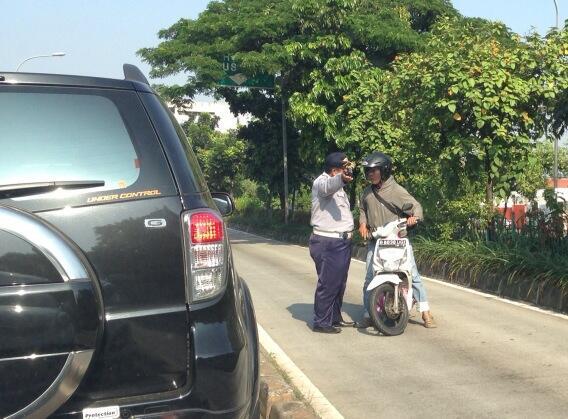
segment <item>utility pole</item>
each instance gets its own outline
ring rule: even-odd
[[[288,197],[288,171],[287,148],[287,133],[286,110],[286,97],[284,87],[284,75],[285,74],[281,73],[281,94],[282,116],[282,133],[283,155],[284,188],[284,212],[285,224],[288,224],[289,220]]]
[[[558,183],[558,165],[559,143],[558,137],[553,131],[554,139],[554,155],[553,176],[553,180],[554,192],[557,193]],[[559,30],[559,17],[557,0],[554,0],[555,9],[556,15],[556,29]]]

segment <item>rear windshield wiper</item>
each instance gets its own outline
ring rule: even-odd
[[[83,180],[79,181],[64,181],[42,182],[36,182],[5,185],[0,185],[0,198],[9,198],[42,193],[50,192],[60,188],[63,189],[80,189],[96,187],[100,187],[105,185],[105,181],[99,180]]]

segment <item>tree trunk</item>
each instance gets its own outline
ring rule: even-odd
[[[296,202],[296,198],[297,190],[295,189],[293,189],[292,196],[291,211],[290,218],[292,222],[294,221],[295,209]]]
[[[494,211],[494,205],[493,184],[493,180],[491,170],[490,162],[487,151],[486,149],[485,167],[487,175],[486,192],[486,203],[487,207],[490,212],[489,215],[490,217],[488,221],[486,236],[486,241],[493,241],[495,238],[495,220],[493,215]]]
[[[280,209],[282,210],[282,214],[284,218],[285,204],[285,200],[284,193],[283,191],[279,191],[278,193],[280,201]]]
[[[505,201],[503,216],[503,224],[505,227],[507,222],[506,215],[508,208],[509,210],[508,204],[509,198],[510,200],[511,195],[509,194],[510,195],[506,196]],[[511,219],[514,224],[514,215],[511,207]]]
[[[268,192],[265,203],[265,208],[267,216],[271,218],[272,217],[273,203],[273,198],[275,194],[274,190],[269,186],[268,187]]]

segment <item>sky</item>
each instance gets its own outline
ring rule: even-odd
[[[501,21],[514,31],[522,35],[525,35],[533,28],[541,34],[545,34],[550,28],[555,26],[556,16],[554,4],[554,0],[452,0],[454,6],[461,14],[471,17],[480,17],[492,20]],[[568,16],[568,0],[557,0],[559,12],[559,23],[561,27]]]
[[[208,0],[19,0],[0,0],[0,71],[14,71],[21,61],[31,56],[63,51],[66,57],[41,58],[32,60],[23,65],[21,71],[87,75],[117,78],[123,78],[122,63],[136,64],[147,75],[150,67],[142,62],[135,52],[140,48],[157,46],[159,42],[157,33],[160,29],[167,28],[181,18],[196,18],[206,7]],[[554,0],[454,0],[453,4],[463,15],[481,17],[501,21],[518,33],[525,34],[533,27],[540,33],[544,33],[555,24]],[[558,0],[561,25],[568,16],[568,0]],[[183,83],[185,77],[181,75],[163,80],[151,80],[157,83]]]
[[[62,51],[66,53],[65,57],[40,58],[31,60],[22,66],[21,71],[85,75],[116,78],[123,78],[122,65],[126,63],[136,64],[147,76],[150,69],[135,53],[140,48],[157,46],[159,42],[158,31],[170,26],[181,18],[196,18],[200,12],[204,10],[209,0],[7,0],[0,0],[0,71],[14,71],[23,60],[31,56]],[[166,81],[182,83],[185,77],[175,77]]]

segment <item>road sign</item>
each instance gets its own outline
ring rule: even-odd
[[[266,89],[273,89],[275,83],[274,76],[269,74],[260,74],[250,77],[240,71],[237,64],[230,55],[225,55],[223,63],[223,68],[225,72],[225,76],[220,80],[218,81],[218,85],[230,87],[242,87]]]

